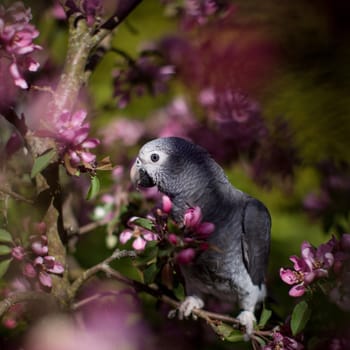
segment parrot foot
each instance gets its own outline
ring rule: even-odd
[[[177,315],[180,320],[182,320],[189,317],[194,309],[199,309],[203,308],[204,304],[203,300],[196,296],[187,296],[177,309],[173,310],[171,310],[168,314],[168,318],[173,318]],[[194,319],[196,319],[195,315],[192,315]]]
[[[245,333],[246,331],[244,338],[247,342],[249,340],[253,332],[254,326],[255,322],[256,324],[256,319],[254,313],[250,311],[246,311],[246,310],[240,313],[237,318],[241,325],[245,327]]]

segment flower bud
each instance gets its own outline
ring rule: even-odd
[[[11,254],[14,259],[21,261],[23,258],[25,254],[24,248],[21,246],[17,246],[13,248],[12,249]]]
[[[187,209],[184,216],[184,225],[188,228],[194,228],[201,222],[202,218],[201,210],[200,207],[196,206],[197,207]]]
[[[177,254],[176,259],[177,263],[182,264],[186,264],[184,265],[191,263],[195,257],[196,254],[194,249],[192,248],[187,248],[182,250]]]

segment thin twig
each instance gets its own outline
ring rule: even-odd
[[[136,291],[141,291],[146,293],[152,296],[176,309],[180,306],[181,302],[175,300],[164,294],[154,285],[147,285],[137,281],[129,279],[107,265],[102,265],[100,271],[104,271],[108,277],[112,277],[123,283],[135,288]],[[219,322],[224,322],[238,326],[241,323],[235,318],[230,316],[212,312],[206,310],[200,309],[193,309],[192,314],[206,321],[213,330],[217,332],[216,323]],[[266,331],[256,330],[253,332],[253,336],[271,336],[271,331]]]
[[[13,191],[6,186],[7,187],[0,185],[0,192],[4,194],[9,196],[18,201],[21,201],[29,204],[33,204],[34,202],[33,200],[25,198],[25,197]]]
[[[100,221],[92,222],[80,227],[77,234],[82,235],[94,230],[99,227],[103,226],[107,224],[107,222],[103,220],[104,221]]]
[[[27,291],[25,292],[19,292],[11,294],[0,302],[0,317],[2,317],[13,305],[25,302],[35,301],[42,300],[45,298],[52,297],[48,294],[43,292],[33,291]]]
[[[109,265],[112,261],[125,257],[136,257],[136,255],[135,251],[131,251],[123,250],[116,249],[112,255],[100,263],[88,269],[82,273],[80,277],[77,278],[71,285],[68,292],[69,299],[72,300],[76,294],[77,292],[84,282],[96,274],[101,271],[103,271],[104,267]]]
[[[117,296],[121,293],[117,292],[110,291],[108,292],[98,293],[81,300],[76,303],[73,304],[71,308],[72,310],[76,310],[96,300],[100,300],[101,298],[113,296]]]

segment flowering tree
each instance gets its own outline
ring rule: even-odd
[[[1,348],[41,350],[152,348],[161,345],[172,346],[168,339],[184,339],[183,349],[200,347],[231,348],[235,342],[240,348],[287,349],[347,349],[349,345],[350,282],[349,277],[350,252],[349,223],[349,160],[338,151],[339,159],[326,155],[321,159],[303,152],[291,117],[266,117],[263,107],[270,107],[266,90],[277,70],[283,68],[281,49],[277,39],[255,26],[256,18],[244,24],[244,4],[227,0],[167,0],[149,3],[145,1],[61,0],[50,3],[39,1],[31,8],[21,2],[6,1],[0,5],[0,151],[1,167],[0,286]],[[328,242],[315,246],[305,240],[301,245],[301,256],[290,256],[294,268],[280,267],[280,273],[271,270],[271,289],[277,293],[276,301],[266,301],[259,312],[255,329],[249,341],[244,341],[244,330],[220,303],[213,300],[209,310],[194,310],[193,316],[201,321],[190,323],[191,335],[185,339],[189,321],[172,320],[185,293],[179,265],[189,264],[204,250],[213,249],[206,240],[215,229],[213,223],[202,221],[201,207],[188,208],[181,225],[171,219],[172,200],[152,189],[137,191],[130,184],[127,170],[140,144],[149,138],[169,135],[186,137],[204,146],[222,165],[239,167],[261,192],[278,188],[281,193],[290,195],[300,182],[297,174],[310,168],[321,180],[316,193],[310,185],[300,196],[293,196],[290,207],[304,209],[314,219],[322,218],[325,230],[334,233]],[[142,36],[137,23],[142,23],[144,10],[173,25],[171,35],[159,35],[153,43],[143,33],[146,44],[130,49],[122,36]],[[142,111],[143,119],[129,118],[134,108]],[[277,263],[287,266],[286,253]],[[213,329],[213,333],[204,332],[201,327]],[[58,46],[61,37],[67,45]],[[283,282],[291,287],[288,294]],[[276,244],[271,255],[276,257]]]

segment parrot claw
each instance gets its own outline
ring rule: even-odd
[[[180,320],[187,318],[192,315],[192,317],[195,321],[198,317],[192,313],[193,310],[203,308],[204,304],[203,300],[196,296],[187,296],[177,309],[171,310],[168,314],[168,318],[173,318],[177,315]]]
[[[256,323],[256,319],[253,312],[244,310],[240,313],[237,318],[239,321],[241,325],[245,327],[245,331],[244,340],[247,341],[249,340],[253,332],[255,321]]]

